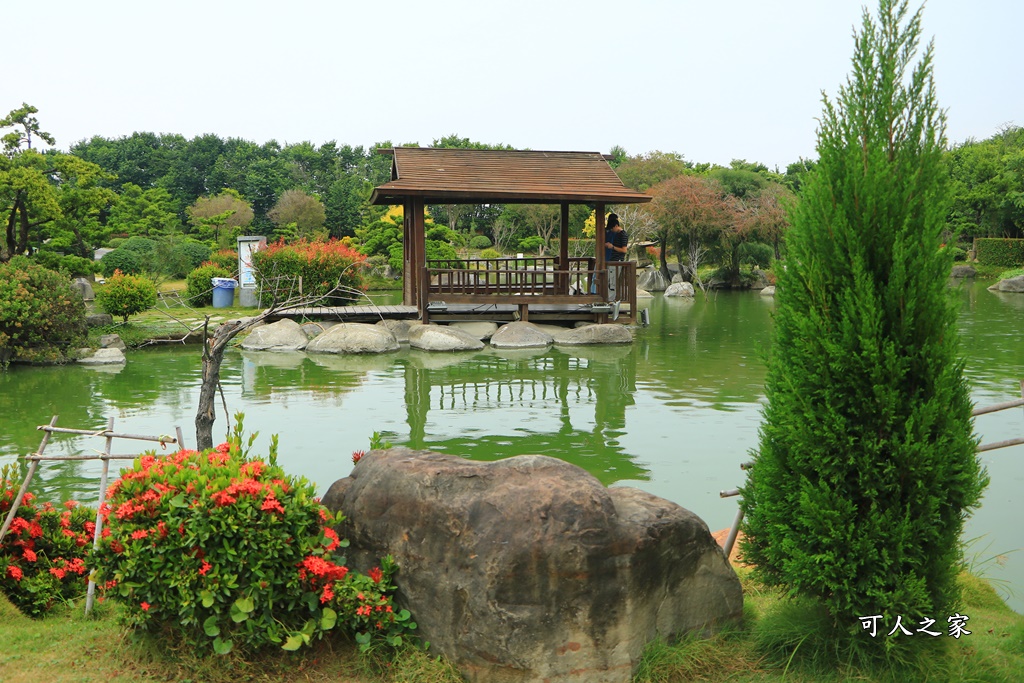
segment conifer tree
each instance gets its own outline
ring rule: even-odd
[[[933,45],[918,53],[922,13],[909,14],[906,0],[881,0],[877,24],[865,9],[861,30],[856,31],[852,70],[834,103],[826,97],[818,132],[819,163],[792,212],[785,269],[778,275],[774,336],[766,381],[767,402],[755,463],[743,491],[746,516],[744,553],[764,581],[823,602],[838,628],[851,634],[862,630],[857,617],[881,614],[890,627],[898,615],[913,629],[926,617],[944,625],[957,599],[956,576],[961,558],[960,536],[965,518],[978,504],[987,479],[976,453],[970,400],[958,347],[957,306],[947,287],[951,258],[939,246],[949,200],[942,166],[945,116],[936,103],[932,73]]]

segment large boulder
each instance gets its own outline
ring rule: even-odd
[[[761,290],[760,295],[764,297],[775,297],[776,287],[777,286],[771,285]]]
[[[336,482],[322,499],[327,508],[345,513],[347,520],[337,530],[352,542],[346,553],[353,567],[367,572],[383,555],[392,554],[401,569],[395,578],[398,604],[411,610],[432,651],[450,658],[470,682],[628,683],[648,641],[694,631],[705,633],[742,617],[742,594],[739,581],[702,519],[675,504],[631,487],[605,488],[597,479],[576,466],[547,456],[525,455],[489,463],[401,448],[368,453],[353,469],[350,476]]]
[[[306,349],[307,353],[344,354],[382,353],[400,350],[400,346],[393,334],[385,328],[374,325],[358,323],[342,323],[332,327],[308,343]]]
[[[633,342],[633,337],[630,331],[624,325],[614,324],[595,324],[568,330],[555,337],[555,344],[568,346],[598,344],[629,344]]]
[[[642,270],[637,275],[636,286],[649,292],[658,291],[664,291],[670,284],[658,269]]]
[[[87,315],[85,321],[87,327],[99,327],[111,325],[113,324],[113,319],[111,315],[107,313],[92,313]]]
[[[116,348],[123,352],[127,351],[127,347],[119,335],[111,333],[113,334],[105,334],[100,336],[99,343],[100,348]]]
[[[696,295],[692,284],[688,282],[677,282],[670,285],[665,291],[664,296],[667,297],[683,297],[692,298]]]
[[[416,325],[409,329],[409,343],[411,348],[429,351],[477,351],[484,349],[484,343],[475,336],[464,330],[456,327],[433,325]]]
[[[242,349],[253,351],[270,351],[287,352],[303,350],[307,347],[309,340],[301,325],[292,319],[285,318],[276,322],[258,327],[252,330],[240,345]]]
[[[78,360],[79,363],[89,365],[103,365],[122,364],[126,363],[126,358],[122,350],[113,346],[112,348],[100,348]]]
[[[95,298],[94,292],[90,280],[84,277],[76,277],[72,283],[72,289],[80,294],[84,301],[93,301]]]
[[[976,269],[972,266],[965,264],[958,264],[953,266],[951,273],[951,277],[957,279],[972,278],[976,277],[977,273]]]
[[[528,322],[516,321],[501,326],[491,337],[490,344],[495,348],[513,349],[520,348],[539,348],[551,345],[555,339],[549,333]]]
[[[449,327],[454,327],[462,329],[480,340],[487,340],[497,331],[498,327],[496,323],[488,321],[460,321],[449,323]]]
[[[397,319],[384,319],[375,324],[388,329],[395,337],[399,343],[409,343],[409,332],[411,325],[420,323],[413,321]]]
[[[1024,292],[1024,275],[1020,275],[1012,278],[1005,279],[999,282],[997,286],[997,290],[1003,292]]]

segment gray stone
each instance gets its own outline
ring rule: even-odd
[[[251,331],[241,344],[242,349],[253,351],[277,351],[286,352],[304,350],[310,341],[298,322],[288,318],[276,322],[258,327]]]
[[[664,296],[667,297],[683,297],[692,298],[695,294],[694,289],[692,284],[687,282],[678,282],[670,285],[665,291]]]
[[[79,359],[79,363],[90,365],[117,364],[122,364],[126,363],[126,359],[121,349],[117,348],[102,348],[97,350],[92,354]]]
[[[455,322],[449,323],[449,327],[457,327],[467,332],[478,339],[483,340],[487,340],[497,331],[498,327],[497,323],[486,321],[467,321],[465,322]]]
[[[633,337],[630,331],[624,325],[612,324],[595,324],[567,331],[555,338],[555,344],[569,346],[595,344],[629,344],[633,342]]]
[[[79,293],[84,301],[91,301],[95,299],[94,292],[90,281],[84,277],[76,277],[72,283],[73,290]]]
[[[340,323],[337,321],[310,321],[312,322],[302,323],[301,328],[308,339],[311,339],[317,337],[328,329]]]
[[[96,327],[109,325],[113,324],[113,319],[111,315],[106,313],[94,313],[86,316],[86,323],[87,327]]]
[[[643,270],[637,274],[637,280],[636,284],[638,288],[644,289],[650,292],[657,291],[663,291],[668,287],[669,283],[658,269]]]
[[[773,285],[765,288],[761,290],[760,295],[764,297],[774,297],[775,295],[776,287]]]
[[[636,295],[637,299],[653,298],[653,294],[646,290],[641,288],[637,288]]]
[[[386,319],[376,323],[376,325],[386,328],[393,334],[399,343],[409,343],[409,330],[412,323],[407,320]],[[419,324],[417,321],[415,324]]]
[[[342,511],[348,519],[337,530],[352,543],[346,553],[352,567],[365,572],[390,553],[401,569],[395,576],[399,606],[412,610],[420,635],[431,644],[431,651],[449,657],[470,683],[544,681],[555,683],[629,683],[647,642],[693,631],[705,633],[742,618],[742,592],[738,579],[702,519],[675,504],[631,487],[605,488],[597,479],[574,465],[542,455],[524,455],[494,462],[476,462],[449,455],[395,449],[370,452],[354,467],[350,476],[334,483],[322,500],[329,509]]]
[[[127,350],[127,348],[125,344],[118,334],[107,334],[101,335],[99,341],[101,348],[117,348],[123,352]]]
[[[409,330],[409,343],[411,348],[427,351],[477,351],[484,348],[484,343],[475,336],[464,330],[456,327],[435,325],[417,325]]]
[[[530,322],[516,321],[504,325],[498,329],[490,339],[491,346],[498,348],[535,348],[548,346],[554,342],[553,337]]]
[[[758,268],[753,269],[754,279],[750,286],[751,289],[758,290],[762,290],[770,285],[768,278],[766,273]]]
[[[969,265],[961,264],[952,266],[951,277],[959,279],[966,278],[973,278],[978,274],[975,268]]]
[[[332,327],[308,343],[306,349],[307,353],[342,353],[347,354],[380,353],[397,351],[400,347],[395,337],[389,330],[375,325],[356,323],[343,323]]]
[[[1024,292],[1024,274],[1016,277],[1005,279],[998,283],[998,291],[1005,292]]]

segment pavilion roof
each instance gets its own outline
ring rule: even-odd
[[[526,151],[397,147],[393,149],[392,181],[376,187],[371,197],[371,204],[399,204],[409,197],[423,197],[426,203],[448,204],[523,203],[594,203],[621,204],[650,202],[651,196],[628,189],[621,182],[602,154],[594,152]]]

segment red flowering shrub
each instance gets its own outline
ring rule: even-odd
[[[31,492],[27,492],[0,547],[0,590],[22,611],[31,616],[41,616],[54,604],[85,595],[88,578],[84,559],[90,549],[94,531],[95,510],[68,501],[59,509],[48,502],[38,507]],[[14,466],[6,466],[0,473],[0,524],[7,517],[20,484]]]
[[[365,289],[360,266],[367,257],[346,244],[336,240],[322,241],[308,241],[303,239],[286,244],[280,240],[253,254],[253,263],[258,285],[265,300],[275,299],[279,300],[298,295],[298,278],[302,277],[302,294],[307,297],[322,297],[326,305],[342,305],[356,298],[359,290]]]
[[[310,482],[288,476],[276,464],[276,442],[266,462],[243,453],[240,421],[231,440],[205,452],[185,450],[162,457],[144,454],[111,485],[101,511],[106,520],[100,547],[90,561],[99,581],[115,581],[118,589],[107,595],[124,603],[127,623],[191,647],[225,654],[235,647],[250,651],[273,643],[293,651],[337,626],[347,630],[368,648],[375,640],[400,645],[403,633],[415,627],[407,611],[394,612],[391,599],[393,565],[388,557],[368,577],[350,570],[338,552],[345,544],[330,527],[341,521],[320,505]]]

